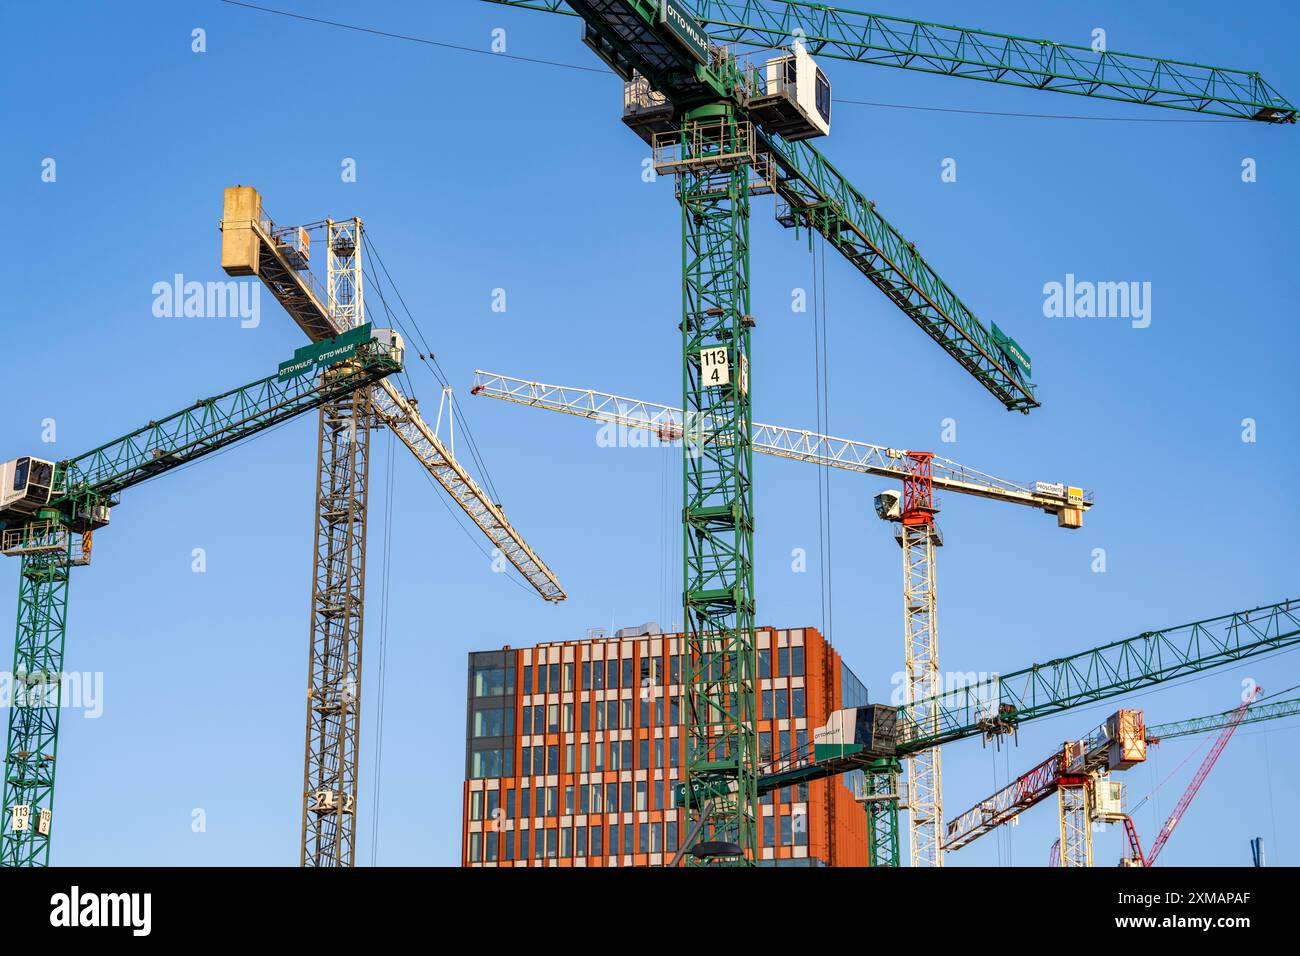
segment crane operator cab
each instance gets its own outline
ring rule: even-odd
[[[791,142],[829,134],[831,114],[831,88],[827,77],[801,43],[795,42],[791,53],[769,59],[766,64],[765,94],[751,100],[750,108],[764,129]]]
[[[0,466],[0,526],[23,522],[49,503],[54,480],[55,466],[53,462],[30,457],[21,457],[7,462]]]
[[[391,357],[400,364],[404,364],[404,342],[402,337],[396,330],[379,328],[373,330],[372,340],[388,349]]]

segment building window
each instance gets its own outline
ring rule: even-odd
[[[522,707],[522,734],[526,736],[533,734],[532,725],[532,707]]]
[[[566,692],[573,690],[574,664],[571,662],[563,665],[563,681],[562,690]]]
[[[577,857],[582,858],[586,856],[587,848],[587,830],[585,826],[580,826],[576,828],[575,839],[575,851]]]
[[[805,660],[804,658],[805,650],[803,646],[795,646],[790,648],[791,662],[789,669],[791,676],[803,676],[805,672]]]
[[[501,835],[502,839],[502,859],[505,861],[513,861],[514,857],[514,836],[513,831],[503,831]]]
[[[589,786],[581,786],[579,794],[579,813],[585,815],[591,813],[590,804],[590,797],[591,791]]]
[[[621,807],[625,813],[633,809],[633,785],[631,781],[626,781],[621,784]]]
[[[513,732],[513,709],[508,710],[504,708],[487,708],[473,711],[473,737],[491,737],[510,736]]]
[[[651,852],[657,853],[662,851],[663,827],[662,823],[656,822],[650,822],[650,844]]]
[[[618,663],[616,659],[607,660],[607,673],[606,688],[616,688],[618,685]]]
[[[669,682],[672,684],[680,683],[680,669],[681,655],[673,655],[670,657],[669,672]]]
[[[521,830],[519,840],[520,840],[519,857],[522,860],[527,860],[529,856],[530,834],[530,830]]]
[[[603,830],[599,827],[595,827],[591,829],[590,842],[590,851],[592,856],[598,857],[603,854],[602,840]]]
[[[791,716],[797,718],[806,716],[805,709],[805,692],[804,688],[791,688]]]
[[[758,651],[758,669],[760,678],[769,678],[772,676],[771,655],[770,649],[761,647]]]
[[[791,815],[787,813],[782,813],[780,817],[780,837],[781,845],[786,846],[793,845]]]
[[[469,862],[476,863],[481,861],[481,844],[482,834],[478,832],[473,832],[469,834]]]
[[[610,834],[609,841],[609,852],[611,857],[617,857],[619,854],[619,835],[620,831],[618,825],[610,825],[608,829]]]
[[[623,659],[622,664],[621,687],[629,688],[634,686],[633,679],[633,661],[630,657]]]
[[[483,806],[482,801],[483,794],[482,791],[471,791],[470,796],[470,820],[478,820],[482,819]]]
[[[669,853],[673,853],[678,849],[677,834],[677,823],[675,818],[667,821],[665,829],[666,831],[666,838],[665,851]]]
[[[771,847],[775,846],[774,831],[774,816],[767,815],[762,817],[763,823],[762,847]]]
[[[496,821],[499,815],[498,812],[500,808],[500,790],[489,790],[486,794],[486,803],[485,812],[487,818]]]
[[[606,729],[614,730],[618,728],[618,700],[606,701]]]
[[[792,816],[793,842],[795,846],[808,846],[808,820],[806,811],[800,810],[796,810]]]
[[[606,812],[615,813],[618,811],[618,785],[615,783],[609,783],[605,785],[606,807]]]
[[[561,842],[560,853],[560,857],[568,858],[573,855],[572,840],[572,827],[565,827],[560,832],[562,838]]]
[[[547,787],[545,790],[545,808],[547,817],[553,817],[557,816],[558,787]]]
[[[560,712],[558,704],[550,704],[547,709],[547,733],[559,733],[559,714]]]
[[[636,781],[635,806],[636,811],[643,811],[647,810],[647,781]]]
[[[772,761],[772,736],[771,732],[765,731],[759,732],[759,758],[760,762],[765,764]]]
[[[549,665],[548,669],[549,673],[548,677],[549,685],[551,692],[555,693],[560,691],[560,663],[554,663]]]
[[[622,829],[623,855],[630,855],[635,853],[633,842],[633,830],[634,824],[628,822],[623,825]]]
[[[592,671],[591,676],[591,685],[593,690],[602,690],[605,686],[605,665],[603,661],[596,661],[591,664]]]
[[[532,670],[531,665],[523,665],[522,670],[522,680],[521,693],[525,695],[529,695],[533,693],[532,682]]]
[[[672,726],[677,726],[681,724],[680,705],[680,699],[676,694],[670,697],[670,703],[669,724]]]
[[[649,769],[650,765],[649,756],[650,758],[650,742],[648,738],[642,738],[639,742],[639,760],[638,769]]]
[[[486,833],[486,862],[496,862],[498,858],[498,850],[499,834],[494,831]]]
[[[644,696],[641,698],[639,710],[640,727],[644,728],[651,726],[650,700]],[[643,690],[644,695],[647,691]]]
[[[621,752],[620,757],[622,769],[628,769],[632,768],[633,751],[633,742],[630,740],[620,741],[620,748]]]
[[[545,664],[538,663],[537,668],[537,694],[545,694],[548,692],[547,677],[547,668]]]
[[[631,729],[633,726],[633,705],[630,699],[621,700],[621,708],[620,729]]]
[[[559,774],[559,749],[558,745],[551,745],[546,748],[546,756],[547,762],[546,769],[546,773],[551,774]]]
[[[773,717],[779,719],[789,717],[789,708],[788,691],[784,688],[773,690]]]
[[[506,694],[506,669],[501,667],[493,667],[491,668],[476,668],[474,672],[475,697],[502,696]]]
[[[602,740],[597,740],[591,745],[593,754],[593,770],[598,771],[603,770],[604,759],[604,744]]]
[[[516,814],[516,790],[512,788],[506,791],[506,808],[505,817],[512,820]]]
[[[569,815],[575,813],[574,798],[574,789],[572,785],[565,786],[564,797],[564,804],[561,810],[561,815]]]
[[[520,805],[520,819],[531,817],[531,789],[526,788],[521,790],[519,799]],[[526,857],[526,845],[522,855]]]
[[[510,752],[504,752],[499,748],[474,751],[471,756],[471,777],[475,779],[511,776],[513,770]]]

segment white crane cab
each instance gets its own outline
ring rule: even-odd
[[[831,115],[831,88],[827,77],[801,43],[795,42],[791,53],[769,59],[766,64],[765,94],[751,101],[751,108],[765,129],[789,141],[796,141],[829,134]]]
[[[55,466],[53,462],[30,457],[21,457],[0,465],[0,524],[15,519],[24,520],[49,503],[54,479]]]
[[[372,333],[372,339],[389,350],[391,357],[400,363],[404,365],[404,342],[402,336],[392,329],[375,328]]]

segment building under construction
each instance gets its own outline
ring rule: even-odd
[[[683,809],[677,806],[675,784],[684,778],[688,689],[682,673],[683,634],[661,634],[655,625],[646,625],[578,640],[474,653],[469,656],[462,859],[467,866],[657,866],[671,861],[687,828]],[[866,705],[867,690],[816,628],[778,629],[756,629],[759,762],[772,772],[807,761],[814,735],[835,710]],[[863,866],[868,864],[867,816],[854,794],[860,775],[849,774],[770,790],[760,799],[759,862],[764,865]]]

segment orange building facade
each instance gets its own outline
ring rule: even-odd
[[[463,809],[462,866],[657,866],[669,862],[687,828],[683,810],[674,807],[673,786],[684,778],[686,736],[681,634],[640,633],[469,654],[466,761]],[[812,735],[835,709],[866,704],[866,690],[815,628],[757,630],[758,726],[761,773],[788,766],[811,751]],[[848,778],[839,778],[786,788],[762,797],[758,827],[760,864],[780,866],[867,866],[866,812],[854,799]]]

